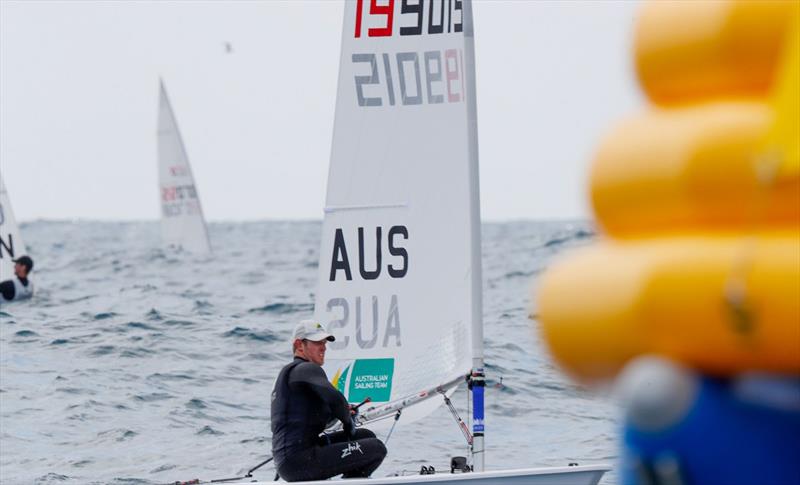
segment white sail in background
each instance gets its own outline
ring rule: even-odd
[[[20,235],[19,227],[16,222],[10,202],[8,193],[1,175],[0,176],[0,281],[4,281],[10,279],[14,276],[14,264],[12,260],[26,254],[25,246]]]
[[[201,205],[186,151],[163,82],[160,82],[158,127],[159,194],[162,212],[161,225],[162,241],[165,246],[177,247],[197,253],[210,253],[210,244]]]
[[[314,314],[338,339],[329,345],[325,368],[329,377],[353,404],[369,396],[373,402],[361,411],[376,414],[398,400],[432,393],[438,385],[461,383],[473,364],[473,319],[480,323],[474,300],[475,271],[480,277],[480,240],[472,212],[477,201],[477,181],[471,182],[470,155],[469,88],[464,61],[468,57],[462,0],[423,2],[411,6],[397,1],[382,7],[362,0],[346,2],[335,119],[320,256],[319,284]],[[443,401],[434,397],[402,411],[404,423],[426,415]]]

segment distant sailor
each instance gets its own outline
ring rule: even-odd
[[[32,283],[29,279],[29,275],[33,268],[33,261],[29,256],[24,255],[16,259],[12,260],[15,264],[14,269],[15,277],[10,280],[0,282],[0,293],[3,301],[14,301],[27,299],[32,297],[34,288]]]
[[[344,478],[367,477],[380,466],[387,453],[385,446],[371,431],[363,428],[355,429],[352,419],[352,409],[345,398],[328,380],[323,367],[327,341],[334,341],[335,337],[326,331],[322,325],[314,321],[307,320],[299,322],[294,331],[293,344],[294,360],[279,372],[271,398],[272,451],[278,473],[286,481],[324,480],[341,474]],[[326,426],[334,419],[341,421],[344,430],[328,434],[322,434]]]

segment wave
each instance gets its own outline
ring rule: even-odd
[[[155,373],[148,376],[147,379],[150,380],[150,379],[162,381],[182,381],[195,379],[195,377],[187,374],[161,373]]]
[[[170,319],[165,321],[164,320],[164,325],[171,326],[188,327],[193,326],[197,325],[195,324],[197,323],[189,320]]]
[[[125,358],[138,358],[152,356],[156,354],[156,351],[143,347],[137,347],[135,348],[131,348],[123,349],[120,353],[120,357]]]
[[[281,339],[271,331],[267,330],[260,332],[254,331],[247,328],[237,326],[233,329],[223,334],[223,337],[228,338],[240,338],[263,342],[274,342]]]
[[[95,441],[102,442],[106,441],[110,439],[116,442],[122,442],[130,440],[140,434],[130,429],[122,428],[113,429],[104,431],[97,433]]]
[[[224,435],[225,433],[214,429],[210,426],[206,425],[195,434],[198,435],[203,436],[201,435],[219,436]]]
[[[156,310],[157,309],[151,308],[151,310],[146,313],[145,316],[146,316],[148,320],[155,321],[159,321],[163,320],[163,319],[162,315]]]
[[[596,233],[592,230],[584,229],[579,229],[565,236],[561,236],[553,237],[548,240],[544,243],[544,247],[551,247],[560,245],[568,242],[574,240],[580,240],[587,239],[595,237]]]
[[[282,314],[306,312],[313,311],[314,307],[312,303],[273,303],[260,307],[252,308],[247,311],[250,313],[263,313]]]
[[[168,393],[156,392],[157,393],[142,394],[134,395],[132,399],[136,401],[143,402],[150,402],[166,400],[176,397]]]
[[[14,335],[18,337],[37,337],[40,335],[34,331],[30,330],[19,330],[21,331],[17,331]]]
[[[89,355],[96,357],[108,355],[115,351],[115,346],[111,345],[102,345],[95,348],[89,352]]]
[[[100,312],[102,313],[95,314],[93,317],[94,320],[103,320],[111,318],[118,316],[118,314],[113,312]]]
[[[125,324],[125,327],[133,329],[150,330],[155,330],[157,329],[144,323],[138,322],[129,322]]]
[[[48,484],[56,482],[63,482],[72,481],[75,479],[69,476],[51,472],[39,477],[35,479],[34,483],[38,485],[39,484]]]
[[[519,270],[508,271],[505,275],[504,273],[503,279],[526,278],[528,278],[538,273],[540,271],[536,270],[525,271]]]
[[[196,410],[204,409],[208,408],[208,405],[201,399],[197,398],[193,398],[185,404],[185,407]]]

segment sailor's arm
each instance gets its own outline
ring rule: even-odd
[[[14,300],[15,294],[15,288],[14,284],[12,280],[7,280],[0,283],[0,295],[2,295],[2,298],[8,301]]]
[[[328,380],[322,368],[315,364],[305,363],[299,365],[292,373],[290,377],[290,384],[302,382],[323,401],[328,404],[335,418],[340,420],[343,424],[345,431],[349,431],[352,427],[350,408],[349,404],[343,394],[336,389]]]

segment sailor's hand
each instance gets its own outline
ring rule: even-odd
[[[366,397],[362,402],[356,405],[348,404],[351,416],[354,416],[358,414],[359,408],[363,405],[368,403],[371,402],[371,397]]]
[[[344,430],[346,436],[350,439],[354,438],[356,433],[355,432],[356,430],[354,421],[352,419],[347,422],[343,424],[343,432]]]

